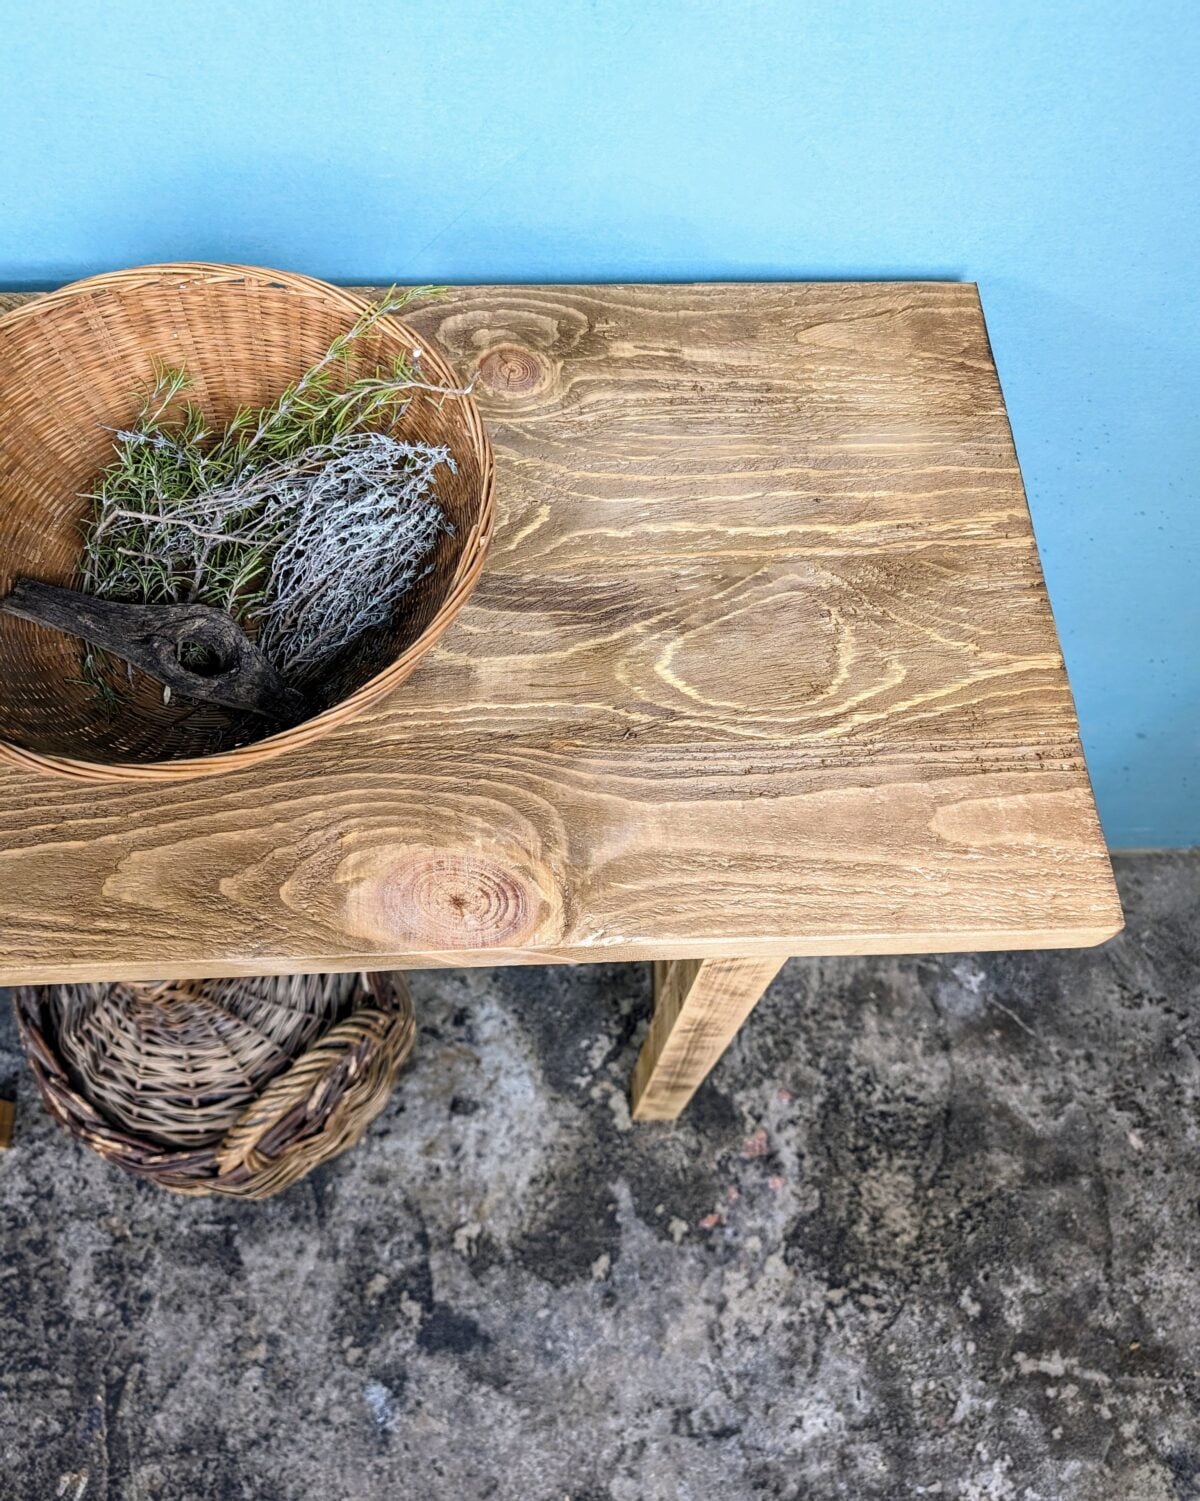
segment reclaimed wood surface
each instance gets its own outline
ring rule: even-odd
[[[178,786],[71,787],[16,770],[0,769],[0,979],[34,981],[454,964],[954,950],[1092,944],[1121,925],[980,303],[970,284],[901,283],[460,288],[413,317],[476,386],[497,450],[499,527],[478,591],[442,643],[391,701],[310,748],[243,773]]]

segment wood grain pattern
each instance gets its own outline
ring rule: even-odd
[[[15,1106],[12,1101],[5,1099],[0,1099],[0,1151],[6,1150],[11,1146],[13,1135],[15,1119]]]
[[[971,285],[906,283],[462,288],[413,316],[475,387],[497,450],[498,527],[486,571],[461,617],[399,693],[326,741],[259,768],[184,787],[66,787],[14,770],[0,771],[0,979],[163,977],[365,967],[1038,947],[1101,942],[1121,921],[978,298]]]
[[[632,1086],[632,1117],[638,1121],[676,1119],[716,1063],[785,961],[781,959],[731,959],[679,960],[654,964],[654,1010],[650,1028],[635,1068]]]

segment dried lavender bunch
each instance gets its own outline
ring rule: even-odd
[[[268,505],[268,513],[280,518],[278,539],[268,561],[264,603],[257,610],[260,646],[289,681],[301,686],[319,672],[321,665],[366,630],[389,620],[398,601],[428,569],[427,561],[441,532],[453,531],[433,496],[436,473],[442,465],[454,472],[455,462],[445,447],[402,443],[381,432],[350,435],[323,449],[309,450],[309,468],[282,478]]]
[[[301,686],[362,631],[389,618],[398,601],[425,569],[440,532],[451,530],[435,498],[437,471],[455,466],[446,448],[399,442],[386,432],[417,391],[462,395],[421,379],[418,354],[351,381],[345,361],[355,340],[425,290],[389,293],[331,345],[324,357],[261,412],[243,408],[223,431],[209,432],[202,413],[189,403],[177,419],[170,415],[189,382],[184,370],[161,368],[132,428],[115,433],[115,456],[90,497],[94,510],[85,532],[82,588],[106,597],[147,603],[196,601],[227,610],[246,624],[257,620],[260,646],[283,673]]]

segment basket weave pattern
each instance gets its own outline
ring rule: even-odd
[[[401,975],[372,975],[185,982],[167,985],[27,987],[15,991],[16,1014],[31,1067],[46,1105],[72,1135],[124,1170],[181,1194],[267,1198],[353,1144],[383,1107],[416,1036],[411,998]]]
[[[80,281],[0,316],[0,594],[20,576],[66,585],[75,584],[88,503],[81,498],[111,456],[111,429],[128,425],[157,360],[184,365],[195,380],[191,395],[213,424],[226,424],[240,405],[264,406],[326,352],[331,341],[354,323],[366,304],[352,293],[303,276],[248,267],[189,263],[138,268]],[[61,634],[0,613],[0,756],[23,767],[86,780],[175,780],[242,767],[309,742],[398,687],[453,620],[476,582],[494,524],[493,457],[476,405],[470,396],[438,398],[418,394],[392,431],[400,439],[447,445],[457,469],[439,478],[437,497],[453,529],[438,540],[430,572],[415,585],[390,625],[367,633],[325,685],[313,717],[285,731],[242,745],[245,731],[220,710],[179,701],[163,704],[161,685],[139,672],[113,705],[80,679],[80,644]],[[419,349],[422,375],[431,383],[453,387],[457,378],[439,353],[406,324],[392,316],[355,344],[348,367],[354,376]]]

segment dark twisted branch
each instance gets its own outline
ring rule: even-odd
[[[202,604],[133,604],[110,601],[62,587],[21,578],[0,602],[0,611],[77,636],[124,659],[187,698],[294,722],[304,715],[305,703],[229,614]]]

